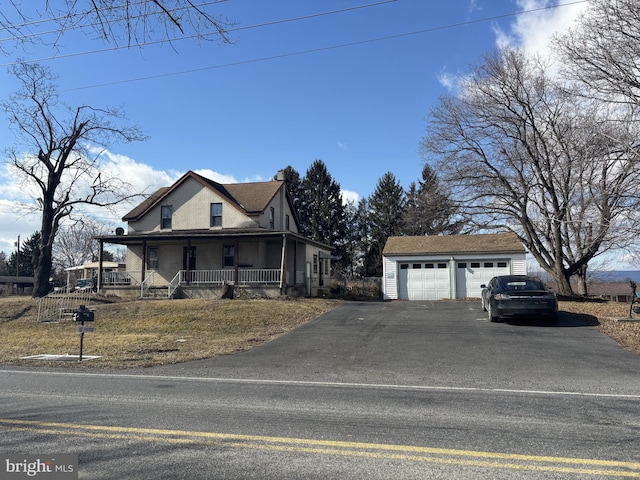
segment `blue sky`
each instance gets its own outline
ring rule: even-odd
[[[123,106],[131,123],[137,124],[150,138],[143,143],[114,145],[105,157],[106,167],[129,180],[136,189],[149,191],[171,183],[189,169],[223,182],[267,181],[280,169],[290,165],[303,175],[314,160],[321,159],[348,199],[370,196],[383,174],[390,170],[405,189],[420,177],[423,163],[418,150],[429,111],[471,64],[480,62],[482,55],[504,44],[518,45],[531,50],[544,50],[552,33],[568,28],[587,3],[573,0],[401,0],[382,2],[351,0],[228,0],[217,5],[214,11],[236,23],[230,34],[233,45],[187,40],[173,43],[115,50],[90,37],[73,34],[63,37],[58,51],[36,48],[0,56],[0,94],[4,97],[17,89],[17,84],[6,68],[19,57],[39,61],[57,73],[63,99],[71,105]],[[30,201],[4,164],[0,166],[0,250],[11,253],[18,235],[25,239],[38,229],[37,217],[17,214],[16,203]],[[0,120],[0,150],[13,145],[14,139],[3,116]],[[127,204],[114,216],[105,211],[96,214],[105,222],[122,227],[119,217],[132,207]],[[363,8],[251,28],[245,28],[359,6]],[[546,6],[558,6],[552,9],[521,13]]]

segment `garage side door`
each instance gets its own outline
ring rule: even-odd
[[[511,274],[509,264],[506,260],[493,261],[487,260],[478,261],[458,262],[457,267],[457,276],[456,281],[458,298],[479,298],[481,295],[481,284],[487,284],[494,276]]]
[[[399,279],[404,285],[399,290],[401,299],[414,300],[438,300],[444,298],[450,298],[450,273],[447,263],[423,262],[425,263],[409,263],[400,265],[400,270],[401,274]]]

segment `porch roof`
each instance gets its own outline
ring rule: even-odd
[[[171,241],[202,240],[213,240],[258,238],[271,239],[285,237],[329,251],[334,250],[331,246],[290,231],[281,231],[269,230],[262,228],[255,228],[251,229],[197,230],[183,230],[167,232],[136,233],[132,234],[116,235],[106,235],[93,237],[97,240],[106,243],[125,245],[131,245],[140,244],[145,241],[160,241],[164,242]]]

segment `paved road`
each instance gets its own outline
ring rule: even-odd
[[[477,303],[443,302],[394,302],[386,303],[348,303],[274,342],[243,354],[187,364],[126,372],[91,372],[47,371],[3,368],[0,372],[0,453],[78,453],[81,463],[80,478],[373,478],[568,478],[572,479],[640,477],[640,357],[625,351],[590,327],[580,325],[569,315],[562,316],[558,327],[489,323]]]

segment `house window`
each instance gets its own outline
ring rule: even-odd
[[[507,263],[505,262],[498,262],[497,264],[498,268],[505,268],[507,267]]]
[[[467,263],[465,262],[459,262],[458,264],[458,268],[467,268]]]
[[[484,268],[493,268],[493,262],[484,262]]]
[[[147,254],[147,270],[157,270],[159,267],[159,247],[149,247]]]
[[[286,215],[285,218],[285,230],[290,230],[290,219],[289,215]]]
[[[432,263],[427,263],[426,265],[425,263],[425,268],[429,269],[433,269],[434,268],[434,264]]]
[[[222,203],[211,203],[211,214],[210,227],[222,227]]]
[[[172,227],[172,206],[170,205],[165,205],[161,207],[161,228],[164,229],[171,229]]]
[[[274,229],[275,227],[275,211],[274,207],[270,207],[269,220],[269,227],[270,229]]]
[[[422,264],[418,264],[420,263],[416,264],[413,264],[413,268],[412,266],[413,269],[418,269],[422,268]]]
[[[400,264],[400,268],[401,270],[405,270],[409,268],[407,267],[410,265],[406,264]]]
[[[329,260],[327,257],[324,262],[324,270],[325,275],[328,275],[329,273]]]
[[[447,264],[445,263],[438,263],[437,266],[438,269],[445,269],[447,268]]]
[[[471,268],[480,268],[480,263],[478,262],[471,262]]]
[[[234,267],[235,263],[235,246],[232,244],[225,244],[223,247],[223,267]]]
[[[318,255],[313,255],[313,273],[318,273]]]

